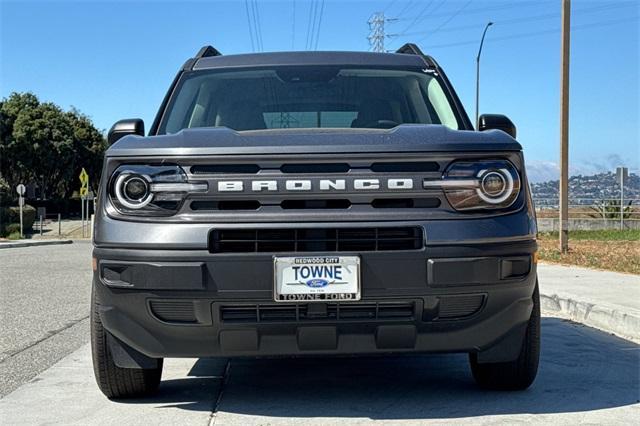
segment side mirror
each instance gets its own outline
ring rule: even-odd
[[[117,122],[112,126],[108,133],[107,141],[109,145],[111,145],[123,137],[129,135],[137,135],[144,136],[145,131],[144,127],[144,123],[142,119],[125,119]]]
[[[516,127],[510,119],[504,115],[498,114],[484,114],[479,117],[478,130],[481,131],[492,129],[496,129],[501,130],[508,134],[514,138],[516,138]]]

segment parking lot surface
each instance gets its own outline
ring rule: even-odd
[[[88,316],[91,272],[90,267],[91,244],[77,242],[69,245],[0,250],[0,294],[2,302],[0,329],[0,390],[4,396],[0,401],[0,423],[9,425],[70,424],[82,425],[91,424],[171,424],[232,425],[367,424],[373,422],[388,424],[519,424],[630,424],[640,418],[640,345],[592,328],[556,318],[544,318],[542,325],[542,357],[538,378],[529,390],[522,392],[489,392],[478,389],[473,382],[465,355],[396,356],[356,358],[242,359],[170,359],[166,361],[160,392],[152,398],[123,401],[108,401],[99,391],[94,381],[90,358]],[[545,283],[561,280],[553,268],[541,265]]]
[[[445,422],[471,424],[579,424],[629,424],[640,417],[639,363],[640,347],[636,344],[584,326],[553,318],[543,320],[543,352],[538,379],[529,390],[522,392],[491,392],[480,390],[473,384],[465,355],[400,356],[361,358],[325,358],[238,360],[168,360],[159,395],[146,399],[113,402],[106,399],[94,384],[88,344],[0,401],[0,416],[6,424],[167,424],[235,425],[366,424],[375,420],[387,424],[441,424]]]

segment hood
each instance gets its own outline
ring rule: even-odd
[[[403,152],[508,151],[519,151],[523,148],[514,138],[499,130],[491,130],[482,132],[453,130],[441,125],[404,124],[391,129],[276,129],[238,132],[227,128],[203,128],[185,129],[175,134],[143,137],[130,135],[121,139],[108,149],[106,155],[110,157],[133,156],[166,156],[256,154],[275,154],[350,153]]]

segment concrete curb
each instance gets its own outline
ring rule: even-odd
[[[625,312],[613,307],[576,300],[569,297],[561,296],[554,294],[540,294],[542,312],[545,314],[560,317],[584,324],[635,342],[640,342],[640,316]]]
[[[23,247],[42,246],[49,245],[70,244],[74,242],[71,240],[15,240],[17,241],[5,242],[0,242],[0,249],[13,248]]]

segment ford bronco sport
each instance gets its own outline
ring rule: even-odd
[[[495,389],[526,389],[535,378],[539,358],[540,313],[536,271],[536,224],[520,145],[515,139],[515,126],[503,115],[481,115],[476,131],[441,67],[411,43],[392,53],[316,52],[268,53],[224,56],[209,46],[185,63],[170,87],[147,137],[141,119],[118,121],[109,132],[94,231],[92,313],[92,346],[95,375],[101,391],[110,398],[146,395],[159,388],[164,357],[318,356],[397,353],[468,352],[472,374],[479,386]]]

